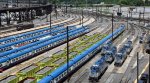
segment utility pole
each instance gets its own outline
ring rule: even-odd
[[[54,5],[55,9],[56,18],[57,20],[57,15],[58,11],[57,13],[57,6],[55,2],[55,7]]]
[[[67,25],[67,77],[69,74],[69,35],[68,30],[69,30]],[[69,83],[69,78],[67,78],[67,82]]]
[[[51,32],[51,24],[52,26],[51,19],[51,12],[50,15],[50,34]]]
[[[144,6],[143,15],[144,24],[145,26],[145,21],[144,17],[145,13],[145,8]]]
[[[127,15],[127,31],[128,29],[128,13]]]
[[[150,81],[150,53],[149,55],[149,83]]]
[[[41,2],[42,1],[38,0],[39,5],[40,7]]]
[[[67,0],[66,1],[66,13],[67,15],[67,11],[68,7],[67,9],[68,4]]]
[[[101,22],[103,22],[102,13],[102,5],[101,8],[100,14],[101,18]]]
[[[139,24],[140,26],[141,15],[141,11],[139,14]]]
[[[137,83],[140,83],[138,82],[139,72],[139,53],[137,51]]]
[[[7,5],[6,3],[7,9],[9,5],[8,3],[8,0],[7,1]]]
[[[18,6],[18,0],[17,0],[16,4],[17,2],[17,8]]]
[[[30,6],[30,0],[29,1],[29,8]]]
[[[79,8],[80,14],[79,12],[80,16],[80,24],[79,25],[83,24],[82,23],[82,9],[80,10]]]
[[[114,16],[112,12],[112,43],[113,41],[113,22],[114,18],[113,20]]]
[[[87,0],[86,1],[86,10],[87,8]]]
[[[84,19],[83,12],[83,8],[82,11],[82,28],[83,26],[83,17]]]
[[[97,5],[96,7],[96,22],[97,20]]]
[[[149,79],[149,82],[148,83],[150,82],[150,49],[148,48],[146,52],[148,54],[149,60],[149,77],[148,75]],[[148,30],[147,32],[148,36],[147,37],[149,40],[150,35]],[[150,41],[148,40],[147,39],[147,43],[148,47],[150,44],[149,43]]]
[[[1,12],[0,15],[0,26],[2,26],[1,19]]]

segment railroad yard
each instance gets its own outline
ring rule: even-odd
[[[116,14],[111,14],[113,7],[111,8],[109,13],[105,15],[106,11],[98,11],[97,13],[97,8],[89,9],[91,8],[73,8],[68,9],[68,13],[63,10],[66,8],[58,8],[57,15],[54,11],[56,10],[51,10],[54,8],[48,9],[52,6],[43,6],[43,11],[52,11],[44,15],[38,16],[26,25],[27,26],[21,27],[25,24],[14,24],[6,25],[6,22],[1,23],[0,30],[0,83],[149,83],[149,79],[145,82],[140,82],[143,75],[144,74],[148,75],[149,71],[149,49],[150,38],[149,27],[145,27],[145,24],[149,24],[149,20],[150,12],[147,10],[145,18],[139,18],[139,20],[137,16],[129,17],[124,14],[123,17]],[[29,12],[34,13],[37,8],[29,8]],[[18,17],[19,21],[26,18],[22,16]],[[126,7],[122,10],[127,13]],[[32,18],[32,14],[28,16]],[[16,12],[17,16],[20,13]],[[17,12],[21,10],[16,9]],[[12,10],[5,10],[10,12]],[[21,11],[22,14],[25,11]],[[10,23],[14,23],[11,20]]]

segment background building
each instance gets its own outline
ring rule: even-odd
[[[27,6],[29,5],[29,1],[30,1],[30,5],[31,4],[30,6],[34,6],[42,5],[46,5],[48,2],[48,0],[5,0],[0,0],[0,7],[16,7],[16,6],[18,2],[18,7],[22,7]]]

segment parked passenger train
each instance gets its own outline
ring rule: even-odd
[[[66,34],[66,32],[55,36],[50,37],[52,38],[43,39],[45,40],[40,40],[40,41],[36,39],[36,40],[33,41],[33,43],[28,42],[30,43],[30,44],[23,46],[17,49],[10,50],[2,53],[0,53],[0,57],[5,56],[7,56],[13,53],[16,53],[20,51],[31,47],[45,42],[51,40],[62,36]],[[69,31],[69,33],[82,29],[83,28],[79,28],[74,30]],[[19,43],[18,45],[20,45]],[[37,42],[34,42],[35,41]]]
[[[112,37],[112,34],[110,34],[104,38],[89,48],[85,51],[78,55],[74,58],[72,59],[68,62],[69,63],[68,67],[69,65],[69,74],[67,74],[67,63],[65,63],[65,64],[55,70],[47,76],[40,80],[38,83],[61,83],[67,79],[67,77],[68,77],[73,73],[76,71],[88,61],[97,53],[98,53],[101,48],[101,45],[108,41],[110,41]],[[113,36],[116,37],[122,33],[125,29],[125,26],[123,25],[121,25],[119,29],[118,29],[113,32]]]
[[[54,26],[51,28],[44,28],[37,30],[28,32],[15,35],[7,37],[0,39],[0,43],[1,42],[4,44],[17,41],[17,40],[24,39],[30,37],[36,36],[40,34],[43,34],[45,31],[50,32],[48,31],[55,29],[56,27],[56,29],[61,27]]]
[[[19,63],[31,58],[44,52],[55,47],[59,45],[61,45],[61,44],[66,42],[66,37],[68,36],[64,35],[63,35],[59,34],[62,35],[54,39],[46,41],[40,44],[35,44],[37,45],[32,46],[29,48],[24,49],[19,51],[19,52],[12,54],[2,57],[0,57],[0,70],[1,72],[9,68],[10,67],[11,67]],[[69,39],[73,39],[90,31],[84,28],[79,29],[79,27],[77,30],[70,33],[69,34]]]
[[[4,49],[8,49],[12,46],[19,46],[23,44],[30,43],[37,41],[38,38],[45,37],[46,35],[50,35],[54,34],[52,35],[56,34],[57,35],[56,33],[61,33],[67,31],[65,30],[67,29],[64,28],[60,29],[49,32],[37,35],[37,36],[30,37],[25,39],[17,40],[16,42],[12,42],[2,45],[0,45],[0,52],[2,49],[2,52],[9,51]],[[70,30],[74,30],[75,28],[74,29],[70,29]]]

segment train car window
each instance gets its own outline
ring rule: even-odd
[[[55,79],[57,83],[58,80],[58,77]]]
[[[53,81],[50,81],[50,83],[53,83]]]
[[[0,67],[2,67],[2,64],[0,64]]]
[[[66,76],[67,72],[66,70],[64,74],[65,74]]]
[[[8,61],[6,63],[8,66],[10,62]]]
[[[61,76],[62,74],[58,76],[59,81],[61,78]]]

